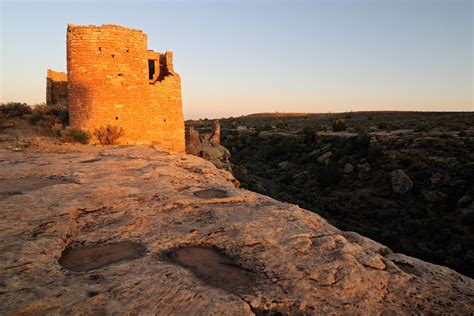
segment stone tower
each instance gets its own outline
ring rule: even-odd
[[[123,128],[124,134],[118,141],[122,144],[157,144],[171,151],[185,152],[184,123],[182,109],[180,76],[174,72],[172,52],[160,53],[147,49],[147,35],[139,30],[113,25],[91,26],[77,26],[69,24],[67,31],[67,67],[68,85],[67,90],[70,121],[70,126],[93,132],[102,126],[113,125]]]

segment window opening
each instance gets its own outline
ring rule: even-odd
[[[149,76],[149,80],[152,80],[154,76],[155,72],[155,61],[153,60],[148,60]]]

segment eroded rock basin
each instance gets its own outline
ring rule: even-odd
[[[59,264],[66,269],[77,272],[87,271],[104,267],[117,262],[133,260],[141,257],[146,253],[146,248],[142,245],[138,243],[127,241],[122,242],[111,243],[79,247],[71,247],[64,250],[60,259],[59,260]]]
[[[251,293],[257,282],[257,277],[256,273],[240,266],[236,261],[220,251],[212,248],[202,247],[185,247],[171,250],[166,255],[168,259],[174,263],[191,270],[193,274],[206,283],[223,289],[232,293],[244,294]]]
[[[203,199],[222,198],[228,197],[228,195],[227,191],[219,189],[212,188],[210,189],[206,189],[195,192],[194,191],[194,195],[198,197]]]
[[[27,177],[11,179],[4,179],[0,180],[0,200],[5,199],[10,196],[15,195],[21,194],[25,192],[36,190],[53,185],[71,183],[73,180],[63,177],[41,177],[29,176]]]

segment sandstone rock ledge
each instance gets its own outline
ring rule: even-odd
[[[123,314],[230,314],[241,315],[266,313],[299,314],[417,314],[442,313],[467,314],[474,310],[474,281],[449,269],[391,252],[388,248],[355,233],[339,231],[317,215],[293,205],[282,203],[262,195],[236,188],[227,172],[217,169],[209,162],[193,156],[170,155],[150,147],[121,147],[103,148],[88,146],[79,146],[61,153],[36,151],[14,152],[0,149],[0,270],[0,314]]]

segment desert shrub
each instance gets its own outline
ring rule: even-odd
[[[290,174],[286,174],[282,176],[279,180],[282,184],[286,185],[290,185],[294,183],[294,179],[292,175]]]
[[[53,116],[53,117],[57,118],[58,122],[65,126],[69,124],[69,112],[67,108],[65,107],[53,107],[55,106],[49,108],[48,114]]]
[[[53,119],[48,117],[49,115],[49,109],[47,105],[43,104],[37,104],[33,109],[29,118],[30,123],[36,125],[40,123],[41,122],[50,121]]]
[[[384,155],[382,146],[379,143],[369,144],[368,152],[367,156],[369,160],[373,162],[374,161],[383,157]]]
[[[344,116],[345,119],[352,119],[352,117],[353,117],[351,112],[347,112],[349,113],[345,113]]]
[[[336,119],[332,127],[334,131],[342,131],[346,130],[347,126],[346,125],[346,121],[343,119]]]
[[[297,155],[300,151],[300,147],[298,143],[291,140],[285,139],[280,142],[275,144],[265,155],[265,159],[271,161],[281,161],[288,160]]]
[[[8,103],[4,103],[0,104],[0,111],[7,117],[22,117],[27,114],[30,114],[32,111],[31,107],[29,106],[25,103],[10,102]]]
[[[62,124],[56,123],[51,126],[51,132],[54,136],[58,137],[62,136],[63,130],[64,132],[63,126]]]
[[[89,141],[91,134],[87,131],[75,128],[68,127],[63,131],[62,135],[65,142],[78,142],[82,144],[87,144]]]
[[[428,132],[432,130],[433,128],[433,126],[429,123],[424,122],[426,123],[421,123],[415,127],[414,131],[417,132]]]
[[[401,155],[399,158],[399,160],[400,164],[404,167],[408,167],[414,165],[415,163],[415,161],[411,156],[407,155]]]
[[[363,151],[367,150],[370,144],[370,137],[367,133],[361,132],[360,132],[355,139],[355,147],[359,150]]]
[[[114,145],[116,144],[118,139],[124,134],[122,128],[114,125],[107,125],[106,127],[102,126],[95,131],[95,135],[99,141],[100,144],[105,145]]]
[[[380,129],[386,129],[390,126],[385,122],[379,122],[377,126],[379,130]]]
[[[255,130],[257,135],[262,131],[268,131],[272,130],[272,127],[270,125],[266,124],[266,125],[255,126]]]
[[[33,109],[31,114],[29,118],[30,123],[36,125],[42,122],[46,122],[52,125],[59,123],[65,126],[69,124],[69,115],[67,107],[53,106],[49,106],[43,103],[41,104],[37,104]]]
[[[330,163],[324,166],[323,166],[317,170],[316,175],[318,180],[322,186],[332,186],[337,184],[341,181],[342,177],[340,170],[332,163]]]
[[[240,125],[238,120],[231,118],[230,121],[230,125],[232,128],[236,128]]]
[[[0,131],[5,130],[14,126],[15,125],[4,116],[0,116]]]
[[[316,138],[316,129],[312,127],[306,126],[302,129],[303,138],[303,142],[306,143],[314,143]]]

